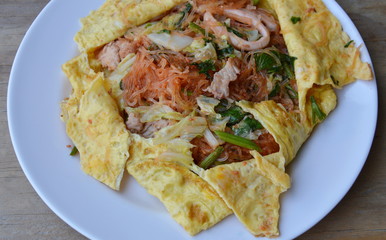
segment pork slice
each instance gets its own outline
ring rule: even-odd
[[[118,65],[121,60],[119,54],[119,48],[115,42],[111,42],[107,44],[102,48],[102,50],[97,54],[97,58],[101,63],[103,67],[107,67],[109,69],[107,70],[113,71]]]

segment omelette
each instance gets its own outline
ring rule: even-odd
[[[303,1],[299,0],[219,0],[107,0],[102,6],[81,20],[82,28],[74,37],[81,54],[63,64],[62,69],[70,81],[73,90],[70,96],[61,103],[62,112],[61,116],[66,126],[66,131],[79,152],[81,168],[87,174],[115,190],[119,190],[121,179],[125,172],[133,177],[151,194],[155,196],[163,203],[170,214],[191,236],[213,226],[229,215],[234,214],[253,235],[260,237],[279,237],[280,195],[291,187],[290,177],[286,172],[286,167],[293,159],[316,125],[322,122],[336,106],[337,98],[334,89],[341,88],[357,79],[370,80],[374,77],[369,64],[361,61],[359,49],[343,30],[339,22],[320,0]]]

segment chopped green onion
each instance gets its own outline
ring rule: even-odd
[[[314,125],[316,122],[316,118],[318,118],[320,122],[326,118],[326,114],[320,109],[314,97],[315,96],[311,96],[310,101],[311,99],[312,116],[312,120]]]
[[[145,26],[145,28],[148,28],[152,26],[154,24],[152,23],[147,23]]]
[[[72,149],[72,151],[70,153],[71,156],[75,156],[78,152],[78,150],[76,146],[75,145]]]
[[[164,33],[171,34],[171,31],[167,29],[162,29],[164,30],[161,30],[157,33]]]
[[[231,134],[221,131],[214,131],[217,136],[222,140],[229,143],[242,147],[253,150],[261,151],[260,147],[254,142],[248,139]]]
[[[224,148],[220,146],[218,146],[215,150],[202,161],[199,166],[204,169],[206,169],[210,166],[217,160],[224,150]]]
[[[353,41],[354,40],[351,40],[345,44],[344,47],[344,48],[348,48]]]
[[[298,92],[293,89],[289,84],[286,84],[285,87],[287,91],[287,92],[291,99],[297,99],[298,97]]]
[[[301,19],[302,18],[293,16],[291,17],[291,21],[294,25],[295,24],[301,21]]]
[[[196,33],[199,33],[205,36],[206,36],[206,32],[204,28],[203,28],[197,24],[193,22],[189,23],[189,28]],[[211,38],[215,38],[216,37],[212,34],[210,33],[207,35]]]

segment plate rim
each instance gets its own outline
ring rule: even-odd
[[[15,92],[15,73],[18,68],[19,63],[23,57],[23,52],[27,45],[29,37],[44,16],[54,5],[59,0],[51,0],[40,12],[29,27],[20,44],[14,59],[9,77],[7,93],[7,120],[9,133],[16,156],[23,171],[33,188],[46,205],[60,218],[79,233],[87,237],[94,239],[99,239],[94,234],[74,224],[72,220],[67,218],[56,205],[46,198],[44,192],[39,185],[31,175],[25,164],[26,160],[21,157],[21,148],[17,143],[17,139],[15,139],[15,128],[13,118],[13,110],[12,104]],[[366,156],[359,167],[357,172],[353,175],[353,179],[349,180],[352,184],[345,186],[345,190],[340,192],[341,194],[337,198],[338,200],[328,208],[326,212],[320,219],[316,218],[314,222],[309,224],[309,227],[294,237],[297,237],[309,230],[328,215],[341,201],[353,186],[363,168],[363,167],[367,160],[373,143],[378,121],[378,107],[379,103],[376,76],[370,54],[359,31],[351,19],[341,6],[335,0],[326,0],[322,1],[327,5],[327,2],[334,4],[339,8],[338,10],[349,23],[349,24],[353,26],[356,33],[363,44],[361,51],[362,55],[366,55],[370,58],[365,60],[371,65],[373,73],[373,80],[375,87],[375,103],[373,107],[375,108],[374,115],[374,120],[371,131],[371,140],[366,147]]]

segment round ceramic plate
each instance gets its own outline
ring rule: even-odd
[[[78,54],[73,37],[80,28],[79,19],[88,15],[91,10],[96,9],[102,4],[103,0],[52,0],[36,19],[27,33],[19,49],[12,69],[8,92],[8,117],[11,136],[16,154],[27,177],[40,196],[55,213],[76,230],[91,239],[187,239],[191,238],[169,215],[159,200],[150,195],[129,176],[124,177],[121,191],[116,192],[83,173],[80,168],[79,158],[69,156],[70,149],[65,146],[72,143],[66,135],[64,125],[60,118],[60,102],[70,94],[70,85],[61,70],[61,65]],[[281,235],[278,239],[292,239],[309,229],[326,215],[345,195],[357,177],[368,155],[374,134],[377,115],[377,92],[375,79],[374,81],[358,81],[338,92],[339,104],[326,121],[319,126],[305,144],[290,167],[289,172],[292,178],[292,187],[281,197],[280,226]],[[212,228],[197,235],[194,239],[230,240],[239,239],[255,239],[234,216],[230,216]],[[364,43],[361,36],[347,15],[334,0],[325,0],[326,5],[339,19],[357,46]],[[363,45],[361,49],[363,60],[371,63],[367,48]]]

